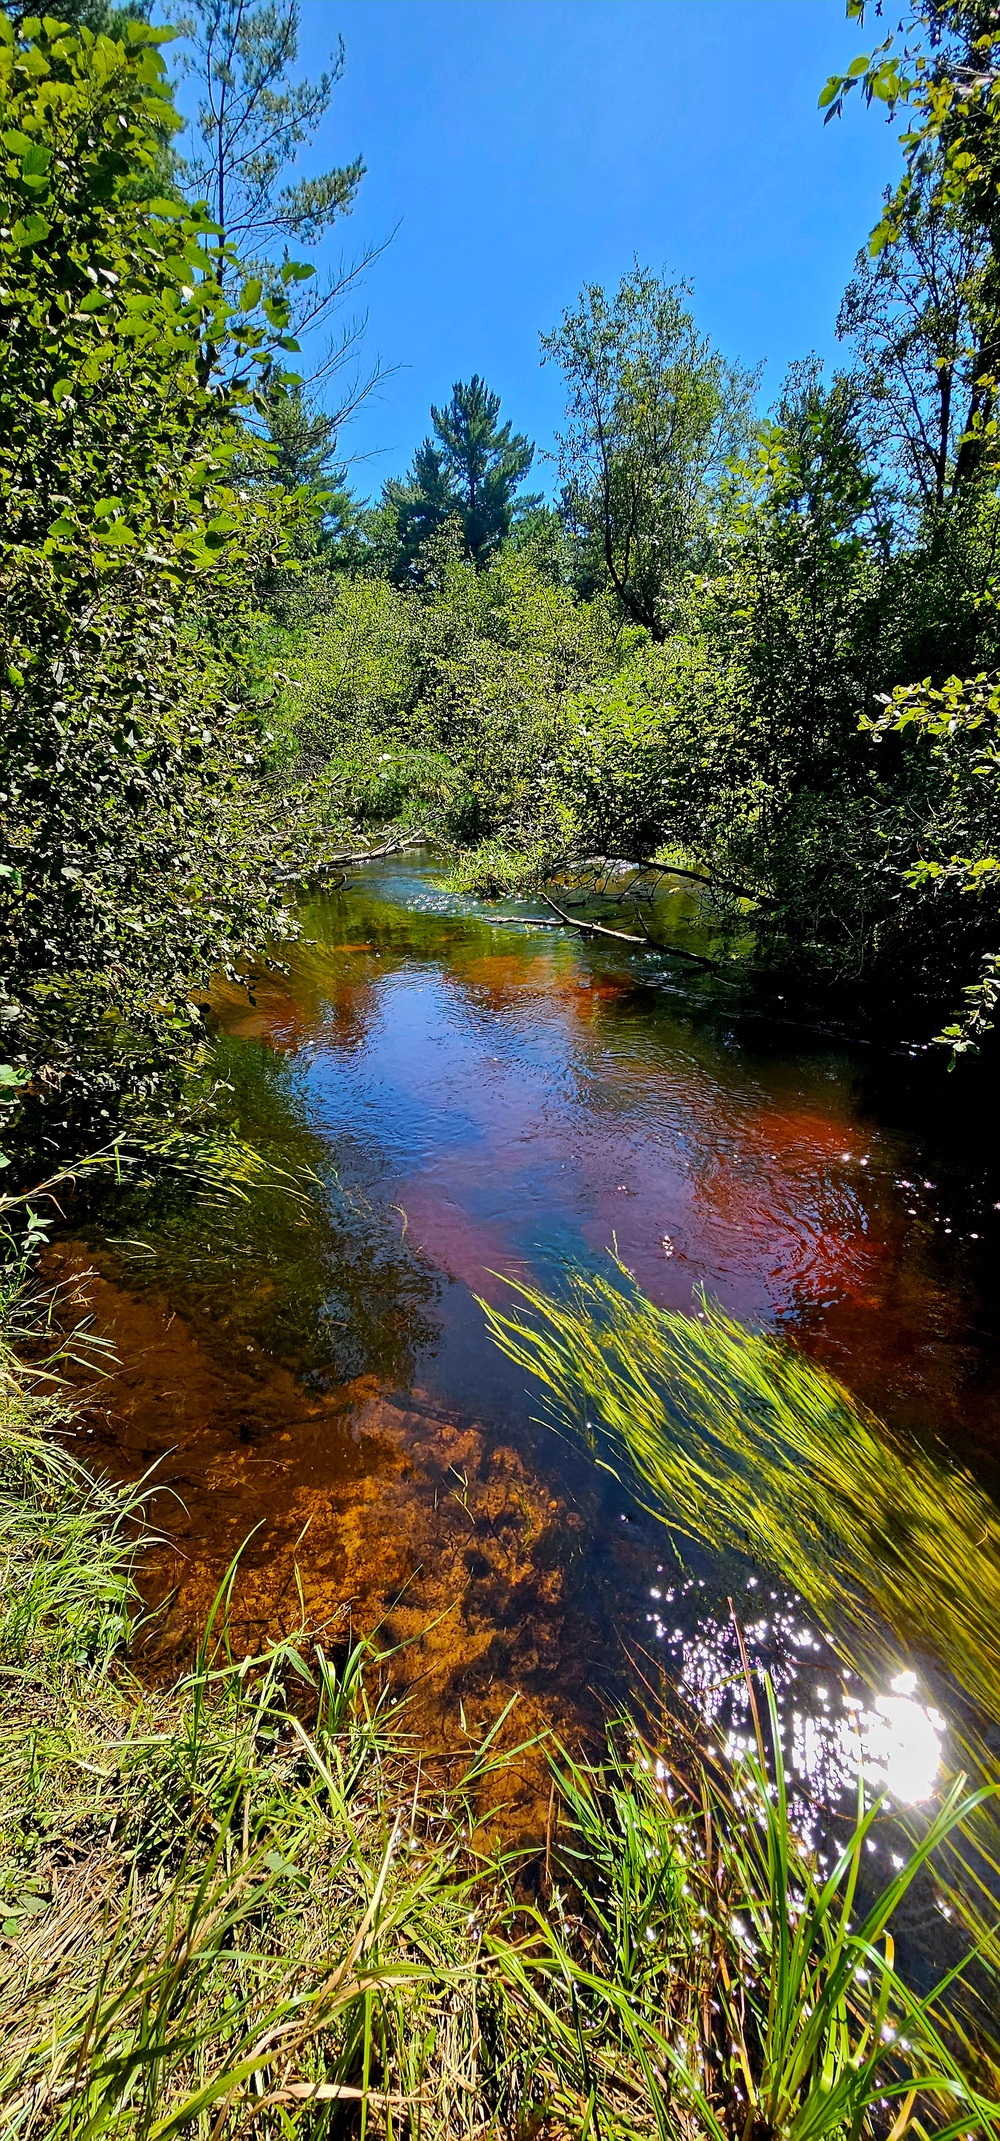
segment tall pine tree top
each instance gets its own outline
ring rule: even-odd
[[[435,437],[427,436],[417,451],[406,482],[391,481],[385,485],[382,502],[394,512],[402,573],[408,577],[422,545],[451,518],[459,523],[465,555],[483,567],[510,533],[513,518],[541,502],[535,497],[515,496],[534,458],[534,447],[523,434],[512,434],[510,422],[499,425],[500,399],[477,374],[468,382],[456,382],[448,406],[430,409]]]
[[[523,434],[512,434],[510,421],[499,426],[500,399],[477,374],[467,383],[455,382],[448,407],[431,409],[433,428],[440,445],[443,470],[455,497],[462,522],[466,553],[481,566],[510,533],[514,497],[534,458],[534,447]]]

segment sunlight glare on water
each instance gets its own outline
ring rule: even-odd
[[[936,1707],[920,1699],[916,1674],[906,1669],[891,1680],[887,1694],[863,1688],[855,1675],[846,1672],[828,1640],[804,1622],[800,1600],[780,1591],[769,1614],[740,1625],[749,1661],[756,1673],[769,1675],[775,1694],[785,1760],[793,1789],[829,1806],[855,1799],[860,1774],[871,1791],[900,1808],[922,1805],[933,1797],[941,1777],[945,1720]],[[731,1760],[753,1750],[753,1718],[734,1619],[709,1611],[692,1630],[668,1629],[659,1613],[650,1616],[655,1635],[672,1655],[676,1683],[708,1730],[719,1734],[723,1750]],[[673,1605],[674,1592],[652,1594]]]
[[[860,1724],[868,1775],[900,1805],[918,1805],[931,1797],[940,1774],[944,1719],[934,1707],[925,1707],[916,1697],[916,1676],[909,1672],[897,1676],[891,1683],[892,1694],[875,1698],[874,1711],[863,1714]]]

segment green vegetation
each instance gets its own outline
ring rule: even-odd
[[[482,569],[511,533],[514,497],[532,462],[535,451],[523,435],[512,436],[510,423],[499,426],[500,400],[476,374],[469,383],[455,382],[450,405],[430,410],[437,444],[428,436],[418,448],[408,482],[391,482],[384,488],[382,513],[392,578],[405,583],[423,575],[422,553],[427,542],[453,519],[460,534],[462,553]],[[519,517],[541,504],[540,497],[518,500]]]
[[[496,890],[498,853],[510,854],[510,886],[559,870],[568,857],[687,858],[709,878],[707,897],[727,917],[735,883],[753,899],[754,959],[908,1033],[951,1012],[943,1037],[959,1053],[988,1034],[996,988],[996,719],[998,491],[993,407],[1000,326],[990,119],[996,99],[996,28],[990,10],[960,1],[913,11],[906,63],[877,56],[843,81],[905,104],[914,115],[903,180],[858,262],[839,317],[846,362],[829,378],[812,359],[793,366],[767,418],[753,412],[755,379],[716,352],[698,330],[687,291],[636,263],[613,293],[591,284],[541,345],[567,382],[558,504],[547,507],[508,488],[527,469],[528,442],[495,429],[500,404],[479,379],[459,385],[404,483],[389,482],[378,505],[360,509],[327,554],[336,584],[319,575],[288,663],[282,720],[288,762],[333,769],[345,810],[426,824],[450,843],[484,847],[482,875],[463,857],[458,881]],[[463,558],[505,599],[488,630],[493,647],[534,646],[539,609],[556,590],[589,660],[563,659],[508,719],[510,664],[481,649],[482,603],[464,612]],[[473,524],[472,407],[505,488],[504,513],[488,535]],[[383,790],[369,775],[379,726],[395,771]]]
[[[511,1281],[520,1308],[513,1316],[481,1303],[495,1342],[542,1384],[555,1425],[577,1435],[669,1529],[679,1554],[685,1541],[749,1556],[755,1565],[779,1574],[805,1598],[848,1666],[875,1687],[914,1652],[939,1663],[971,1706],[974,1721],[959,1738],[969,1770],[994,1787],[997,1767],[990,1729],[1000,1722],[1000,1523],[995,1505],[965,1472],[893,1436],[828,1373],[770,1333],[749,1330],[707,1303],[693,1317],[656,1308],[621,1271],[621,1284],[577,1274],[564,1300]],[[991,1810],[976,1830],[977,1854],[958,1863],[953,1901],[996,1978],[1000,1960],[990,1875],[1000,1864],[1000,1835]]]
[[[5,1350],[0,1398],[0,1701],[0,1923],[2,1927],[0,2101],[6,2133],[73,2137],[330,2133],[348,2107],[371,2134],[546,2133],[734,2137],[758,2122],[776,2134],[866,2132],[878,2106],[892,2102],[897,2131],[995,2133],[1000,2113],[987,2066],[974,2086],[936,1993],[917,1997],[894,1969],[891,1920],[923,1864],[975,1810],[957,1786],[883,1896],[855,1907],[862,1853],[878,1810],[863,1812],[832,1870],[824,1873],[794,1835],[780,1770],[760,1750],[727,1775],[620,1720],[596,1766],[552,1749],[554,1795],[546,1842],[515,1857],[476,1843],[476,1789],[507,1762],[488,1741],[463,1757],[419,1756],[374,1649],[344,1644],[342,1630],[285,1641],[258,1658],[235,1660],[227,1644],[225,1585],[189,1673],[174,1689],[145,1690],[125,1666],[144,1537],[140,1493],[94,1480],[65,1444],[74,1418],[48,1371],[34,1383]]]
[[[677,1537],[745,1553],[798,1587],[865,1677],[877,1680],[910,1645],[937,1659],[987,1718],[1000,1723],[1000,1519],[994,1504],[967,1475],[928,1453],[899,1442],[825,1370],[769,1333],[749,1330],[707,1303],[695,1316],[658,1309],[622,1275],[620,1284],[578,1274],[565,1301],[510,1282],[524,1309],[512,1317],[483,1304],[491,1332],[503,1350],[540,1380],[560,1421],[585,1438],[601,1459],[640,1481],[640,1492]]]
[[[344,54],[314,81],[296,78],[298,12],[213,4],[183,29],[198,96],[181,146],[158,30],[103,7],[72,8],[70,22],[0,14],[3,186],[0,408],[4,631],[0,899],[6,1051],[35,1132],[64,1147],[183,1099],[201,1044],[200,998],[214,970],[233,973],[294,927],[288,892],[348,835],[420,824],[450,847],[457,883],[524,888],[580,858],[687,859],[723,919],[752,925],[753,959],[910,1029],[946,1014],[953,1049],[984,1041],[997,988],[996,551],[998,516],[991,353],[1000,341],[988,119],[996,96],[993,17],[965,1],[915,14],[906,64],[890,45],[824,95],[832,111],[855,82],[913,110],[903,178],[848,289],[841,318],[847,366],[827,380],[812,361],[794,367],[769,417],[754,414],[755,381],[699,334],[688,292],[635,263],[612,295],[591,284],[541,345],[567,382],[557,504],[524,492],[534,453],[481,375],[455,385],[409,471],[367,507],[349,494],[336,451],[357,382],[331,407],[329,389],[352,350],[351,331],[305,371],[289,369],[332,315],[357,269],[324,286],[286,248],[318,238],[357,198],[362,158],[300,182],[290,166],[333,97]]]

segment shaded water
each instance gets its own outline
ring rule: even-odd
[[[1000,1236],[1000,1168],[973,1118],[972,1091],[924,1056],[864,1049],[794,1020],[785,1004],[604,941],[494,925],[486,909],[435,890],[431,864],[374,866],[341,894],[311,899],[285,972],[216,993],[216,1060],[244,1134],[316,1178],[306,1206],[268,1191],[243,1208],[207,1211],[181,1196],[131,1208],[57,1253],[65,1270],[93,1266],[88,1292],[123,1361],[90,1413],[91,1441],[122,1471],[158,1465],[154,1516],[171,1540],[149,1577],[165,1656],[188,1642],[230,1557],[249,1533],[235,1604],[245,1641],[298,1618],[354,1624],[412,1644],[403,1667],[444,1733],[479,1729],[519,1690],[519,1730],[586,1727],[641,1674],[716,1680],[730,1669],[727,1597],[748,1613],[765,1600],[760,1652],[793,1683],[802,1717],[824,1717],[831,1656],[790,1592],[764,1572],[691,1553],[682,1568],[667,1560],[663,1533],[615,1482],[537,1420],[538,1398],[487,1340],[475,1294],[501,1299],[505,1272],[555,1287],[570,1264],[604,1264],[613,1248],[655,1301],[687,1310],[701,1284],[734,1314],[784,1328],[895,1428],[966,1463],[992,1493],[999,1483],[996,1275]]]

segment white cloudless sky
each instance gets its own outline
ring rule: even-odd
[[[813,350],[836,361],[835,321],[843,286],[900,160],[884,111],[856,107],[825,128],[816,103],[825,79],[867,47],[840,0],[303,0],[301,66],[315,71],[342,33],[347,66],[303,171],[363,155],[368,168],[355,209],[314,256],[327,264],[396,233],[367,276],[353,309],[368,312],[365,352],[394,370],[341,436],[360,493],[375,493],[388,475],[402,474],[428,425],[429,403],[447,398],[453,381],[479,371],[502,396],[503,410],[544,449],[551,448],[562,408],[558,374],[539,363],[538,331],[553,326],[586,280],[613,286],[634,258],[693,284],[696,320],[729,357],[763,367],[762,402],[773,400],[788,362]],[[531,481],[552,484],[552,465],[541,462]]]

